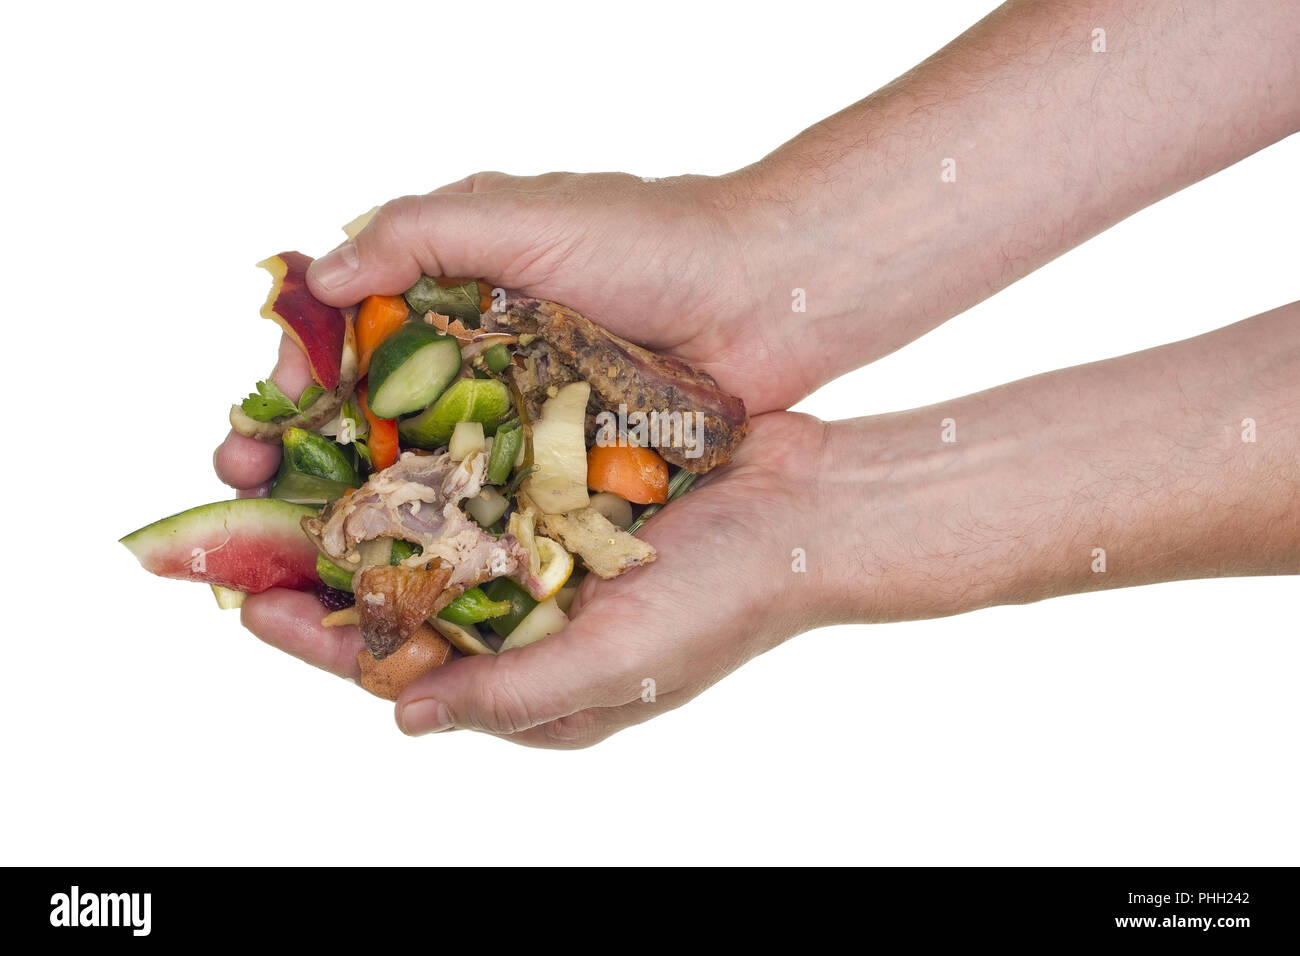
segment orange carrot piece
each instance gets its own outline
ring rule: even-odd
[[[363,383],[356,388],[356,397],[370,427],[367,444],[371,454],[371,464],[375,471],[383,470],[396,462],[400,450],[396,420],[379,418],[372,413],[367,400],[368,383]]]
[[[359,309],[355,326],[359,356],[359,374],[366,375],[374,350],[406,321],[409,311],[405,299],[400,296],[371,295],[364,299]]]
[[[588,453],[587,484],[593,490],[611,492],[631,502],[643,504],[667,502],[668,480],[668,468],[666,463],[653,449],[634,446],[604,446],[596,445]]]

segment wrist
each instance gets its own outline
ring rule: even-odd
[[[1300,413],[1289,399],[1300,368],[1299,302],[1201,337],[1153,350],[1042,375],[929,408],[829,425],[814,494],[824,521],[816,590],[833,620],[878,621],[930,617],[1084,591],[1191,578],[1300,571],[1300,526],[1295,517],[1300,495]],[[1256,421],[1271,421],[1269,443],[1253,437]]]
[[[881,622],[944,616],[1011,601],[1022,592],[1042,545],[1033,539],[1033,521],[1020,525],[1023,514],[1013,506],[1003,508],[1027,452],[1012,436],[999,441],[994,456],[971,435],[964,448],[944,440],[944,410],[928,409],[829,424],[815,497],[824,520],[814,583],[817,604],[829,614],[829,623],[856,621]]]

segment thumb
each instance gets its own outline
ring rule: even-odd
[[[483,655],[462,659],[423,675],[407,687],[397,699],[397,723],[406,734],[416,735],[441,731],[454,727],[496,734],[513,734],[594,707],[617,707],[639,698],[646,666],[636,648],[653,646],[652,642],[631,639],[628,617],[592,604],[561,631],[534,644],[495,656]]]
[[[530,245],[534,231],[523,227],[520,218],[527,198],[513,191],[475,193],[448,192],[397,198],[384,205],[357,236],[310,264],[307,280],[312,293],[323,302],[340,307],[350,305],[371,294],[397,295],[411,287],[421,275],[488,277],[509,284],[512,263],[534,259]]]

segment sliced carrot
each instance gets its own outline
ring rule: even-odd
[[[383,341],[406,321],[409,311],[405,299],[400,296],[371,295],[364,299],[359,309],[356,322],[356,333],[359,356],[359,374],[366,375],[374,351]]]
[[[367,401],[367,384],[363,383],[356,388],[356,397],[370,428],[367,444],[371,454],[372,466],[375,471],[380,471],[394,464],[399,454],[399,440],[396,420],[379,418],[372,413]]]
[[[481,279],[477,281],[480,294],[480,313],[491,311],[494,300],[493,295],[493,286],[489,283]]]
[[[650,448],[634,446],[606,446],[596,445],[588,452],[587,484],[593,490],[611,492],[631,502],[644,504],[655,503],[662,504],[667,502],[668,480],[668,468],[666,462]]]

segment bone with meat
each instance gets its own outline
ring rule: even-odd
[[[529,566],[529,555],[512,535],[497,538],[479,527],[460,510],[459,502],[480,492],[486,466],[486,453],[478,452],[457,463],[445,453],[434,455],[405,454],[394,465],[372,476],[366,483],[327,506],[319,516],[304,517],[303,528],[325,555],[342,567],[361,567],[357,544],[379,538],[401,539],[421,545],[424,553],[408,559],[399,569],[370,568],[355,576],[354,585],[363,639],[378,660],[395,650],[424,619],[470,587],[496,577],[520,573]]]

